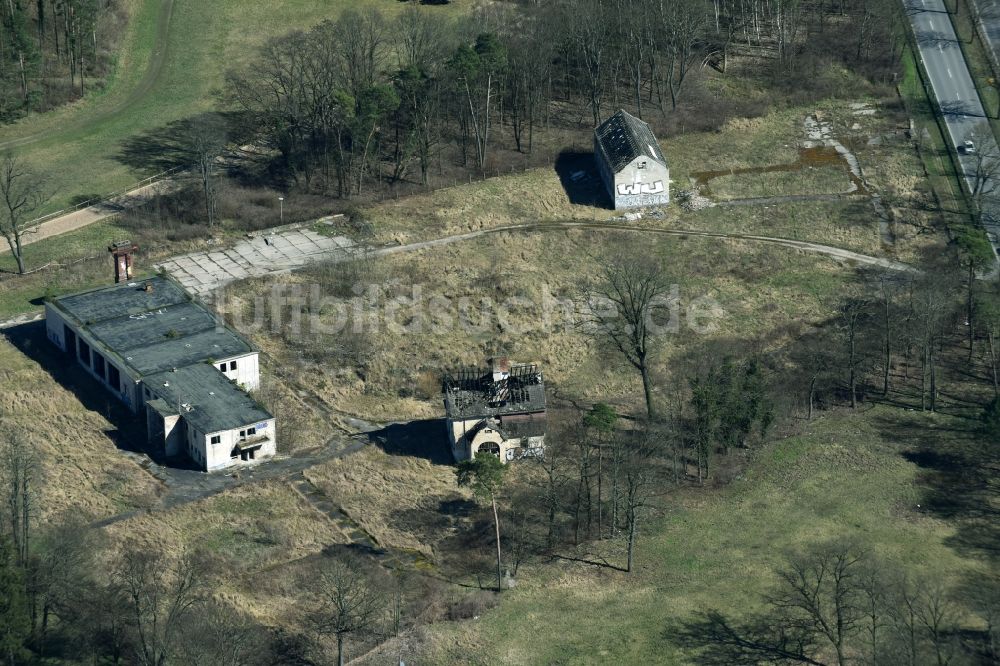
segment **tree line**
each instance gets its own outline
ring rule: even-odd
[[[470,601],[415,576],[390,573],[366,559],[346,551],[310,557],[293,576],[295,585],[304,592],[296,607],[295,621],[287,627],[271,627],[218,596],[219,582],[232,573],[236,563],[220,553],[190,546],[171,552],[133,535],[117,543],[78,510],[42,517],[41,495],[46,480],[29,430],[0,418],[0,664],[7,666],[60,663],[153,666],[305,666],[345,662],[348,655],[357,656],[417,624],[428,607],[446,604],[445,613],[457,612]],[[243,571],[248,576],[273,574]]]
[[[697,613],[693,619],[672,622],[664,631],[667,641],[692,651],[699,664],[727,664],[798,663],[816,666],[858,664],[917,666],[924,664],[994,663],[1000,655],[1000,580],[993,578],[950,584],[938,577],[913,576],[899,563],[878,555],[861,541],[838,538],[787,554],[785,563],[775,571],[776,584],[760,601],[762,610],[743,617],[724,610],[710,609]],[[963,630],[963,618],[970,612],[985,628],[985,639],[973,646]]]
[[[84,95],[90,87],[107,75],[114,60],[113,45],[116,31],[121,29],[121,9],[117,0],[8,0],[0,4],[0,123],[12,121],[30,111],[45,111],[61,103]]]
[[[493,170],[500,162],[499,150],[530,153],[536,148],[536,132],[554,127],[594,127],[621,105],[662,124],[677,114],[701,68],[710,65],[725,73],[730,53],[736,50],[758,65],[729,75],[753,78],[772,67],[781,67],[781,77],[806,86],[816,79],[817,58],[890,66],[895,62],[897,6],[885,0],[846,0],[837,4],[747,0],[566,0],[548,3],[496,3],[476,9],[470,18],[450,21],[412,3],[390,19],[377,10],[347,10],[337,19],[269,40],[248,65],[228,72],[226,100],[244,113],[245,124],[278,153],[273,168],[297,188],[344,197],[357,196],[378,183],[391,184],[410,179],[426,186],[432,169],[442,170],[442,161],[480,174]],[[793,76],[807,61],[813,68]],[[697,115],[713,115],[710,109],[700,108]]]

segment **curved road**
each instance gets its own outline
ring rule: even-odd
[[[157,20],[154,44],[149,62],[142,78],[124,99],[90,116],[74,119],[60,125],[57,130],[42,132],[0,142],[0,151],[23,146],[49,139],[57,140],[63,132],[76,132],[97,126],[123,113],[144,99],[156,84],[164,68],[168,53],[169,24],[173,12],[174,0],[162,0]]]
[[[213,293],[229,284],[251,277],[263,277],[292,271],[318,261],[337,263],[352,261],[361,256],[381,256],[428,249],[503,233],[540,233],[575,229],[701,238],[769,244],[828,257],[838,261],[904,272],[916,272],[914,267],[887,258],[865,255],[849,250],[801,240],[757,235],[706,231],[694,229],[671,229],[634,226],[616,223],[564,221],[543,223],[533,222],[495,227],[399,245],[363,245],[343,236],[332,237],[322,235],[300,225],[240,241],[229,247],[196,252],[173,257],[157,264],[157,269],[168,272],[191,293],[213,299]]]
[[[839,260],[904,272],[915,272],[919,270],[910,265],[885,258],[866,255],[852,251],[822,244],[785,238],[747,234],[716,232],[687,229],[670,229],[628,226],[620,224],[595,222],[568,222],[525,223],[480,230],[437,239],[396,246],[373,248],[371,253],[377,255],[391,254],[440,246],[497,233],[519,231],[544,231],[574,229],[589,229],[621,231],[635,233],[650,233],[674,236],[690,236],[712,238],[723,240],[739,240],[770,244],[830,257]]]

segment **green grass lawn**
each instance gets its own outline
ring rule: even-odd
[[[683,620],[699,609],[716,608],[738,616],[756,608],[786,550],[840,536],[854,536],[866,541],[880,555],[900,563],[915,573],[932,573],[950,581],[985,565],[957,554],[948,544],[955,528],[916,509],[922,498],[918,467],[900,455],[906,445],[886,437],[885,428],[903,415],[897,408],[877,407],[863,414],[832,412],[802,427],[803,433],[771,443],[755,454],[743,475],[726,489],[686,489],[661,498],[662,516],[649,524],[638,545],[636,570],[632,576],[608,569],[568,562],[531,566],[521,576],[522,585],[504,595],[503,603],[474,622],[436,626],[434,662],[467,663],[469,653],[477,655],[473,663],[689,663],[662,635],[668,620]],[[906,413],[924,428],[967,429],[967,425],[945,417]],[[605,554],[611,562],[623,562],[623,554],[611,546]]]
[[[219,107],[216,95],[222,88],[225,71],[252,57],[255,48],[270,37],[309,27],[325,19],[333,19],[344,8],[376,7],[390,14],[398,11],[402,3],[371,0],[290,0],[271,2],[173,0],[165,41],[157,39],[163,7],[168,0],[135,0],[128,33],[124,38],[118,64],[107,87],[77,103],[47,114],[35,115],[10,126],[0,127],[0,150],[5,142],[35,136],[41,138],[15,150],[24,154],[38,171],[46,175],[53,195],[43,213],[64,208],[74,196],[107,193],[127,187],[152,172],[127,166],[115,160],[125,139],[162,127],[173,121]],[[423,9],[453,17],[467,8],[471,0],[462,0],[444,8],[428,7]],[[163,65],[154,81],[144,79],[148,66],[162,55]]]
[[[123,235],[123,230],[114,220],[104,220],[72,232],[44,239],[44,241],[30,244],[24,247],[23,258],[29,271],[53,263],[62,263],[68,261],[74,261],[88,257],[104,255],[106,246]],[[10,272],[16,270],[16,262],[7,248],[6,242],[1,242],[0,247],[0,270]]]

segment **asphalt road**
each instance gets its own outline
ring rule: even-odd
[[[975,188],[975,175],[981,158],[958,151],[966,139],[974,138],[979,155],[1000,156],[975,86],[965,61],[949,15],[942,0],[904,0],[904,6],[913,28],[920,53],[953,147],[957,153],[968,191]],[[1000,251],[1000,210],[995,202],[984,203],[983,222],[993,241],[995,251]],[[991,193],[997,185],[989,180],[982,189],[985,194]]]

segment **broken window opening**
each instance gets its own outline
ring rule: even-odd
[[[498,443],[492,442],[486,442],[479,446],[478,453],[488,453],[496,458],[500,458],[500,447]]]

